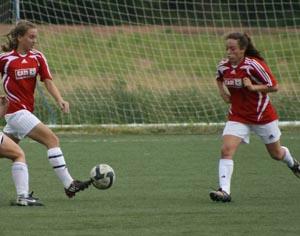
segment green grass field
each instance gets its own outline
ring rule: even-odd
[[[105,235],[118,236],[122,235],[135,236],[160,235],[164,236],[185,235],[189,236],[210,235],[260,235],[264,236],[279,235],[300,235],[299,213],[300,180],[293,176],[284,164],[271,160],[258,139],[252,136],[251,145],[243,145],[236,155],[232,189],[233,202],[227,204],[211,202],[207,193],[217,185],[217,169],[220,141],[218,134],[205,135],[78,135],[61,135],[61,144],[71,172],[76,178],[83,179],[87,178],[92,167],[99,163],[109,163],[115,170],[118,179],[111,189],[103,191],[91,187],[86,191],[82,192],[74,199],[67,199],[59,182],[51,168],[46,157],[46,150],[38,144],[27,140],[23,141],[22,146],[26,152],[31,176],[31,187],[44,203],[46,207],[9,207],[9,202],[15,195],[10,172],[10,163],[2,158],[0,168],[1,180],[0,203],[0,235],[18,236],[25,235],[36,236],[45,235],[84,236]],[[281,141],[294,153],[299,156],[300,152],[300,135],[295,133],[285,132]]]

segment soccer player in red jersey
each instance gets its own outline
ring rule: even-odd
[[[63,153],[59,146],[59,139],[55,134],[32,113],[34,109],[34,93],[38,76],[45,86],[50,95],[54,98],[58,105],[64,113],[69,113],[69,103],[63,99],[58,89],[55,85],[45,57],[40,51],[33,49],[37,41],[38,33],[36,26],[32,23],[28,21],[23,20],[18,22],[16,26],[12,29],[8,35],[8,41],[6,45],[2,45],[2,50],[5,52],[0,55],[0,70],[2,77],[4,90],[8,101],[8,107],[5,115],[6,125],[3,132],[17,143],[26,136],[42,144],[47,148],[48,159],[56,174],[64,186],[66,195],[70,198],[74,196],[76,192],[83,190],[88,187],[88,181],[84,182],[73,179],[70,174],[67,168]],[[23,177],[21,173],[19,179],[24,179],[28,172],[26,163],[18,168],[22,169]],[[17,190],[18,195],[28,196],[28,183],[24,183],[23,192]]]
[[[226,36],[226,47],[227,59],[221,61],[217,68],[217,74],[216,78],[219,92],[224,101],[230,104],[228,120],[223,131],[223,144],[221,150],[221,158],[219,162],[219,189],[215,191],[210,191],[210,198],[215,201],[220,201],[227,202],[231,201],[230,188],[231,178],[233,171],[233,156],[241,143],[249,143],[249,137],[251,130],[260,137],[270,155],[273,159],[283,161],[293,172],[296,176],[300,178],[300,166],[298,161],[292,157],[287,147],[281,146],[280,139],[281,133],[278,124],[278,117],[276,112],[270,101],[268,93],[278,91],[278,85],[276,80],[271,71],[262,57],[252,43],[250,37],[246,34],[235,32]]]

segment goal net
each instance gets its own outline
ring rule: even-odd
[[[18,1],[2,0],[0,6],[1,31],[2,35],[14,24],[16,17],[30,20],[38,25],[39,35],[38,49],[46,55],[55,82],[66,100],[70,101],[71,115],[62,115],[39,82],[36,95],[37,99],[35,112],[45,123],[71,125],[108,124],[189,124],[225,122],[228,107],[219,96],[215,82],[216,65],[225,56],[224,36],[231,31],[240,31],[249,33],[257,47],[261,52],[279,81],[280,91],[275,94],[271,94],[271,98],[280,116],[281,121],[298,121],[300,116],[300,7],[298,1],[278,0],[251,1],[241,0],[230,1],[226,0],[191,0],[141,0],[137,1],[119,0],[108,0],[104,1],[94,0],[22,0]],[[19,12],[15,12],[14,2],[19,2]],[[5,38],[1,36],[1,44]]]

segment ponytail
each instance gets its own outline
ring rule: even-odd
[[[17,23],[17,25],[6,35],[5,36],[7,37],[7,41],[6,44],[1,45],[1,49],[5,52],[11,51],[12,50],[17,49],[18,45],[18,37],[20,36],[24,36],[28,30],[32,28],[36,28],[36,27],[32,22],[24,20],[22,20]]]

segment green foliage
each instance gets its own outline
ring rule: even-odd
[[[127,32],[126,28],[103,34],[99,33],[97,28],[68,28],[64,31],[54,29],[54,34],[49,36],[48,29],[52,29],[47,27],[41,30],[40,41],[48,44],[40,44],[41,49],[46,55],[57,84],[61,89],[64,96],[71,104],[72,115],[62,116],[50,99],[45,99],[44,94],[37,94],[36,112],[41,119],[47,123],[67,124],[150,123],[178,123],[219,122],[225,120],[227,107],[219,97],[214,82],[216,66],[224,54],[224,42],[222,36],[207,32],[179,32],[175,27],[161,28],[152,27],[152,30]],[[258,34],[254,32],[252,38],[256,46],[262,53],[279,82],[281,86],[299,86],[299,70],[295,62],[300,54],[300,47],[298,43],[299,33],[279,30],[265,34]],[[293,102],[298,99],[297,90],[288,91],[288,95],[277,93],[272,98],[282,120],[298,120],[299,116]],[[286,41],[290,43],[281,44]]]

